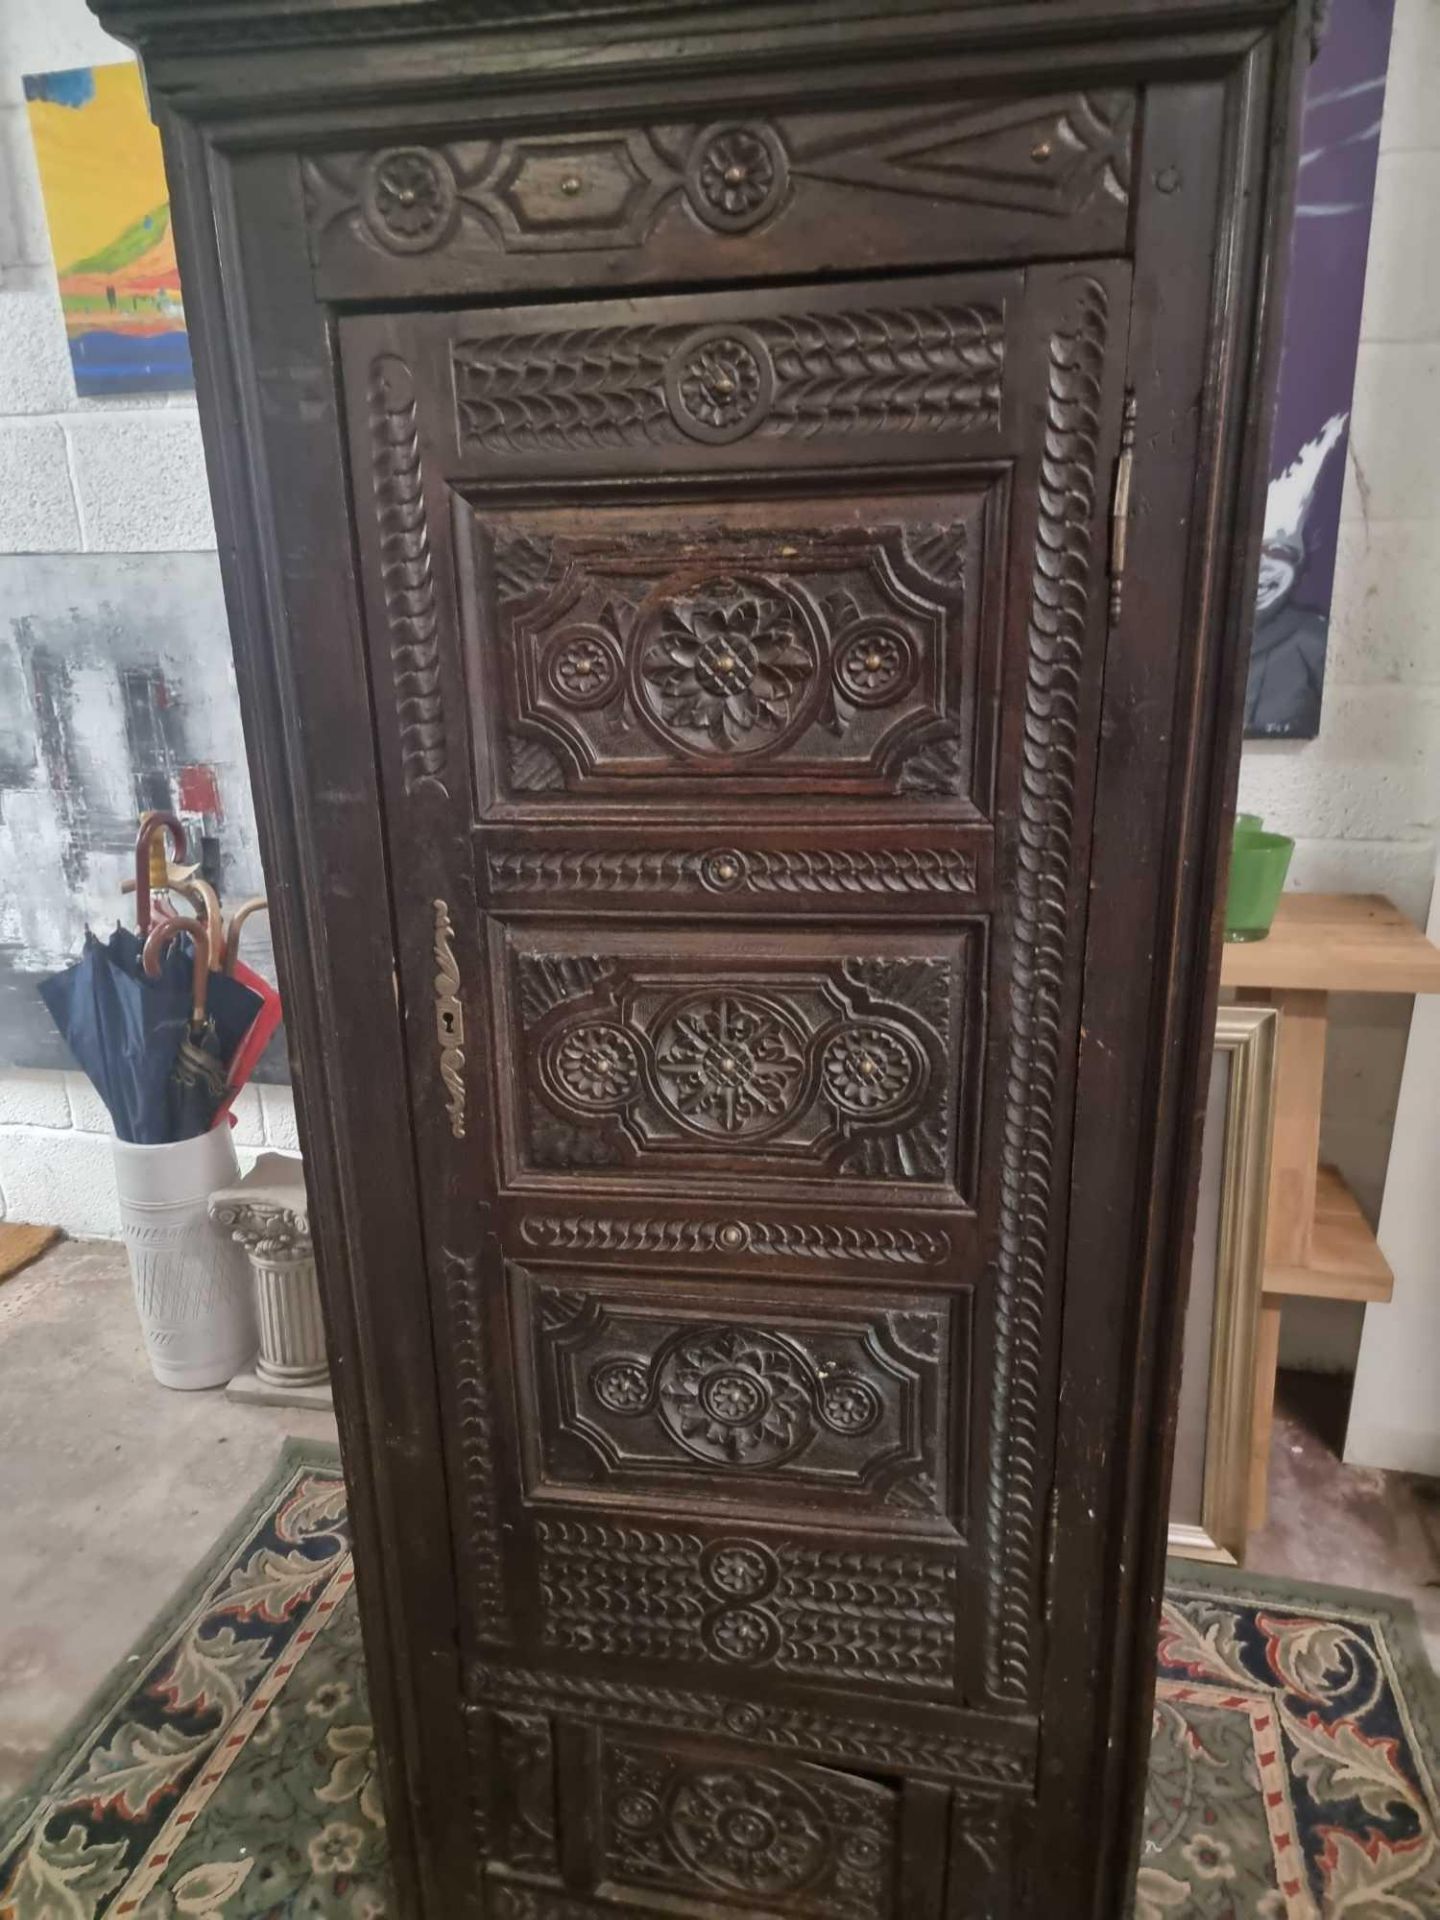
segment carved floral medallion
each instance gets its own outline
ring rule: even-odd
[[[739,233],[755,227],[782,203],[789,180],[788,154],[776,131],[765,123],[722,123],[703,130],[695,140],[686,165],[686,191],[692,208],[704,225],[724,232]]]
[[[677,1473],[729,1487],[742,1476],[750,1487],[830,1489],[852,1502],[933,1515],[940,1510],[941,1425],[950,1357],[952,1307],[811,1308],[808,1315],[774,1318],[736,1301],[722,1322],[693,1304],[677,1305],[662,1293],[611,1290],[598,1281],[556,1286],[513,1266],[517,1308],[537,1386],[546,1480],[557,1485],[611,1482],[633,1492],[662,1488]],[[765,1555],[734,1545],[707,1561],[708,1579],[730,1599],[754,1599],[766,1589]]]
[[[641,662],[641,681],[650,715],[684,751],[745,751],[769,744],[789,731],[803,708],[803,695],[819,671],[819,652],[802,607],[776,583],[719,579],[670,601],[661,614],[656,637]]]
[[[388,250],[402,254],[423,252],[443,244],[453,228],[457,207],[458,188],[453,166],[442,153],[418,146],[386,148],[372,155],[365,166],[360,200],[365,221],[373,236]]]
[[[517,954],[514,981],[526,1031],[521,1053],[530,1061],[525,1117],[529,1163],[537,1168],[660,1166],[671,1156],[747,1155],[757,1171],[930,1181],[954,1180],[959,1118],[964,1108],[959,992],[964,977],[952,938],[946,954],[878,961],[847,957],[800,971],[719,967],[705,960],[703,935],[697,945],[705,986],[683,971],[594,955]]]
[[[822,1920],[878,1920],[889,1913],[896,1805],[892,1788],[798,1764],[782,1770],[749,1762],[727,1763],[623,1742],[611,1736],[604,1751],[606,1874],[615,1880],[733,1901]]]
[[[523,521],[475,522],[475,578],[494,587],[467,601],[466,616],[488,678],[480,730],[490,734],[500,792],[637,798],[640,790],[699,794],[702,783],[743,778],[748,792],[813,794],[816,777],[834,778],[866,796],[966,796],[974,727],[966,706],[978,669],[979,607],[966,593],[966,558],[982,541],[990,496],[981,492],[946,502],[947,518],[905,519],[859,531],[842,526],[718,528],[701,516],[671,511],[671,529],[637,529],[633,519],[596,510],[572,532],[534,531]],[[739,868],[714,878],[722,885],[741,877]]]

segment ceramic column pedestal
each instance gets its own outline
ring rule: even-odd
[[[211,1218],[246,1250],[253,1278],[260,1347],[253,1368],[234,1377],[226,1389],[230,1397],[255,1402],[329,1408],[332,1404],[323,1326],[308,1218],[307,1198],[301,1163],[289,1157],[266,1154],[238,1185],[212,1193],[209,1204]]]

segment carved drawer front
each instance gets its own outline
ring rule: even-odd
[[[736,1680],[889,1690],[908,1698],[954,1701],[958,1698],[956,1634],[961,1571],[955,1549],[906,1541],[871,1543],[745,1525],[671,1524],[574,1512],[535,1521],[540,1597],[539,1642],[549,1652],[704,1668]]]
[[[531,1496],[552,1497],[586,1485],[636,1502],[690,1506],[694,1500],[741,1504],[748,1512],[830,1505],[845,1519],[869,1516],[891,1528],[924,1525],[948,1531],[951,1484],[948,1435],[952,1395],[968,1375],[969,1295],[914,1297],[868,1289],[864,1297],[812,1286],[782,1299],[778,1288],[674,1280],[648,1286],[567,1274],[533,1275],[517,1265],[510,1274],[520,1367],[535,1414],[526,1422]]]
[[[517,1186],[631,1181],[660,1192],[685,1172],[762,1185],[785,1180],[795,1192],[928,1192],[953,1202],[968,1188],[979,980],[978,931],[744,933],[718,950],[714,936],[694,929],[624,930],[494,927],[493,966],[502,1040],[498,1091],[507,1176]]]
[[[476,284],[505,288],[793,274],[834,266],[838,232],[852,256],[875,267],[1115,251],[1125,243],[1136,98],[1131,90],[1097,90],[956,101],[952,88],[944,101],[837,112],[739,116],[573,132],[497,129],[485,136],[346,149],[301,163],[318,288],[324,298],[473,293]]]
[[[774,1767],[712,1749],[655,1746],[609,1734],[602,1747],[599,1855],[602,1882],[617,1893],[655,1891],[690,1900],[736,1906],[749,1915],[815,1920],[888,1920],[894,1915],[899,1798],[895,1788],[799,1762]]]
[[[976,713],[993,678],[1000,596],[981,593],[987,560],[1003,527],[1003,482],[993,479],[914,494],[616,506],[503,510],[476,503],[465,520],[460,587],[482,816],[569,817],[595,818],[595,803],[660,805],[691,819],[697,805],[808,801],[822,782],[832,805],[879,801],[890,815],[979,817],[986,812],[990,740],[977,740]],[[735,883],[717,870],[707,876],[717,893]]]

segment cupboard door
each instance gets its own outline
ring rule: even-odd
[[[358,315],[340,321],[415,1108],[420,1135],[470,1691],[478,1712],[623,1720],[640,1735],[719,1734],[799,1763],[852,1761],[1022,1792],[1033,1771],[1064,1195],[1098,702],[1107,627],[1108,508],[1121,435],[1128,270],[1113,261],[982,274],[525,308]],[[655,1840],[646,1887],[683,1870]]]

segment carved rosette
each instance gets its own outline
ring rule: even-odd
[[[785,201],[790,175],[789,155],[777,129],[766,123],[725,122],[706,127],[695,138],[685,167],[685,189],[692,212],[706,226],[722,234],[747,232],[769,218]]]
[[[403,255],[426,252],[444,245],[455,229],[459,192],[453,164],[444,153],[418,145],[387,148],[371,155],[363,169],[360,204],[365,224],[373,238],[388,251]]]
[[[1108,302],[1104,287],[1091,277],[1069,281],[1070,318],[1052,335],[1030,611],[1016,844],[1014,937],[1009,1009],[1011,1036],[1004,1091],[999,1248],[995,1277],[995,1347],[992,1382],[992,1458],[986,1503],[992,1576],[987,1629],[987,1682],[994,1697],[1019,1704],[1029,1698],[1033,1682],[1036,1563],[1042,1525],[1039,1452],[1040,1390],[1061,1043],[1060,1012],[1066,963],[1080,687],[1094,583],[1099,441]]]

